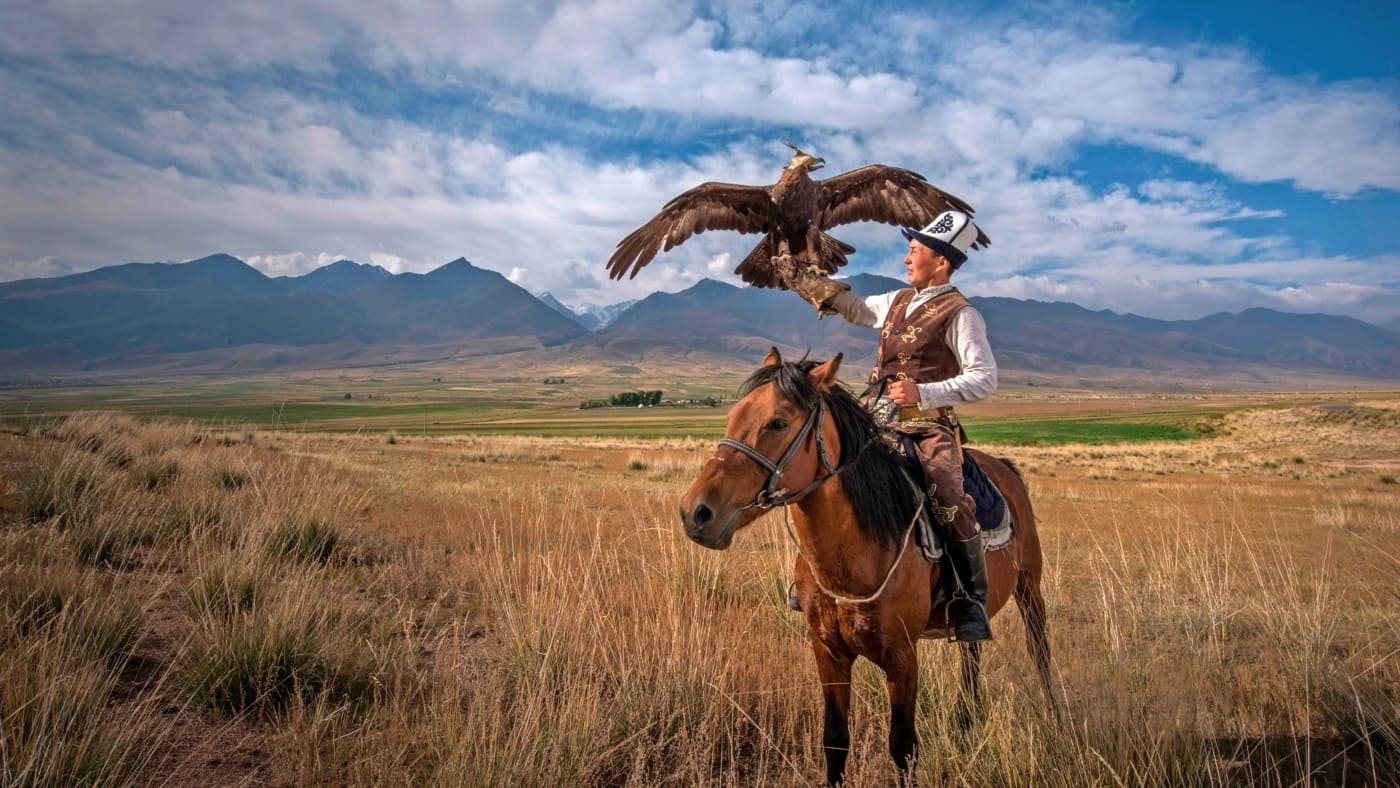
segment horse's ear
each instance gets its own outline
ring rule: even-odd
[[[821,390],[825,391],[835,384],[838,371],[843,357],[843,353],[838,353],[829,360],[813,368],[808,374],[809,379]]]
[[[764,367],[774,366],[783,363],[778,349],[774,346],[770,346],[770,350],[767,355],[766,355],[762,365]]]

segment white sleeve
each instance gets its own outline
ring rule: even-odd
[[[989,343],[984,319],[976,309],[970,306],[961,310],[950,323],[946,337],[947,344],[956,352],[962,370],[958,375],[943,381],[918,384],[921,408],[927,410],[979,401],[996,393],[998,382],[998,371]]]
[[[830,303],[848,322],[862,327],[877,328],[882,325],[895,299],[901,291],[897,290],[889,293],[868,297],[862,297],[848,290],[839,293],[831,299]]]

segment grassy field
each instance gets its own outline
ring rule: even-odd
[[[622,366],[598,374],[565,376],[563,384],[543,384],[544,376],[506,376],[480,371],[418,369],[397,372],[264,375],[244,378],[206,377],[0,391],[0,424],[17,428],[83,410],[110,410],[213,428],[396,434],[404,436],[493,435],[717,439],[723,433],[727,404],[733,401],[746,370],[720,370],[710,374]],[[1157,395],[1127,392],[1109,394],[1040,389],[1006,390],[993,400],[966,408],[963,419],[974,440],[1019,445],[1089,444],[1187,439],[1210,431],[1222,415],[1246,407],[1308,405],[1331,401],[1337,395],[1324,393],[1281,394]],[[691,405],[638,408],[578,409],[581,402],[639,389],[661,389],[668,400],[716,398],[720,407]]]
[[[685,540],[675,519],[675,501],[713,449],[713,437],[641,438],[655,414],[633,410],[560,419],[553,437],[268,429],[89,412],[11,420],[0,444],[0,785],[118,784],[807,785],[821,781],[820,702],[804,622],[784,606],[794,555],[774,514],[743,533],[728,552],[709,552]],[[936,641],[922,644],[921,785],[1393,785],[1400,745],[1400,452],[1400,397],[1368,394],[1334,410],[1257,399],[1217,408],[1161,400],[1011,401],[970,420],[984,443],[999,421],[1019,423],[993,451],[1015,458],[1031,482],[1047,557],[1046,591],[1064,725],[1045,716],[1015,615],[997,617],[986,669],[987,721],[968,733],[953,725],[956,651]],[[876,669],[857,666],[849,785],[890,785],[894,774],[884,750],[884,687]],[[1209,429],[1190,439],[1154,440],[1133,426],[1151,423]],[[1036,426],[1065,418],[1058,445],[1034,445]],[[1080,436],[1133,440],[1089,445]]]

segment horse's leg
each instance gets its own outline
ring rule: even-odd
[[[899,649],[887,659],[884,667],[890,704],[889,752],[899,772],[899,784],[905,786],[908,782],[917,758],[917,733],[915,727],[918,691],[917,651],[911,642],[907,648]]]
[[[824,701],[823,747],[827,768],[827,785],[835,786],[842,783],[849,750],[849,712],[853,655],[833,652],[827,645],[817,638],[812,638]]]
[[[1053,690],[1050,662],[1050,651],[1045,604],[1040,588],[1040,572],[1023,569],[1018,578],[1015,594],[1026,632],[1028,651],[1035,664],[1048,705],[1057,720],[1061,718],[1059,705]]]
[[[955,723],[960,730],[969,730],[982,716],[980,675],[982,642],[967,642],[962,644],[961,657],[961,692],[955,719]]]

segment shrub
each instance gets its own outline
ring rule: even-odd
[[[124,662],[137,639],[141,618],[140,608],[102,583],[94,575],[46,568],[26,568],[7,568],[0,583],[0,643],[19,644],[40,637],[53,639],[67,657],[119,666]]]
[[[186,603],[192,617],[197,620],[203,618],[231,619],[236,615],[253,611],[259,600],[265,596],[267,584],[266,572],[238,565],[236,561],[230,559],[215,564],[201,573],[186,591]]]
[[[215,476],[216,483],[223,488],[232,490],[242,488],[251,482],[251,476],[244,472],[228,468],[224,468],[216,471]]]
[[[98,567],[117,567],[126,563],[127,550],[133,543],[128,534],[111,527],[109,523],[98,523],[91,527],[86,527],[72,530],[69,535],[74,551],[75,556],[80,564]]]
[[[23,512],[29,520],[38,521],[71,515],[77,511],[93,489],[98,486],[103,477],[101,469],[91,458],[77,452],[58,452],[41,457],[30,468],[21,485],[21,497]]]
[[[318,519],[285,521],[270,534],[267,545],[269,553],[275,557],[292,559],[299,562],[324,564],[329,560],[340,540],[338,533],[329,525]]]
[[[184,541],[192,538],[213,539],[221,541],[224,534],[226,520],[223,510],[215,504],[206,501],[178,498],[166,510],[163,518],[157,529],[158,535],[163,541],[172,542]]]
[[[0,759],[0,785],[118,785],[134,783],[162,736],[150,714],[128,713],[119,719],[107,707],[117,680],[115,672],[73,658],[66,650],[68,644],[62,639],[45,638],[0,649],[0,741],[4,746],[4,757]]]
[[[155,490],[165,486],[174,481],[179,475],[179,464],[176,460],[153,458],[149,458],[134,464],[131,470],[132,478],[138,486],[148,490]]]
[[[47,628],[61,613],[69,595],[58,587],[52,574],[27,567],[12,568],[8,567],[0,575],[0,638],[6,641],[14,641]]]
[[[322,595],[306,588],[289,588],[272,604],[255,603],[254,609],[223,620],[204,618],[194,643],[187,655],[187,671],[197,695],[210,705],[235,713],[254,711],[265,714],[279,713],[294,699],[365,709],[380,699],[385,688],[410,671],[408,653],[400,644],[372,644],[360,617],[353,621],[324,605]]]

